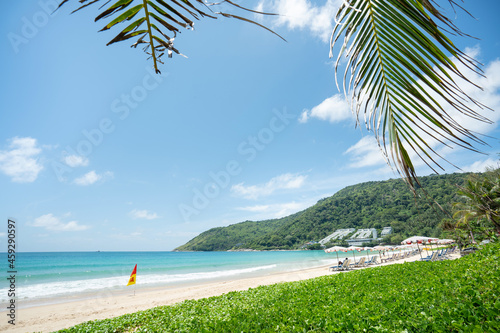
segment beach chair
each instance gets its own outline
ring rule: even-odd
[[[434,251],[430,257],[422,258],[421,261],[435,261],[437,258],[438,254],[437,250],[435,253]]]
[[[392,256],[393,257],[383,258],[380,259],[382,263],[387,262],[393,260],[394,260],[394,259],[396,256],[395,252]]]
[[[420,259],[421,261],[426,260],[430,260],[431,256],[432,258],[432,252],[431,255],[426,256],[428,257],[424,257]]]
[[[363,257],[356,263],[355,262],[355,267],[363,267],[367,264],[365,264],[366,259],[367,258]]]
[[[338,265],[332,266],[328,269],[331,271],[342,270],[346,270],[346,267],[349,267],[349,264],[350,260],[348,259],[343,262],[343,263]]]
[[[446,256],[448,252],[448,249],[444,249],[440,252],[442,253],[439,253],[437,259],[439,260],[441,260],[450,259]]]
[[[348,260],[345,260],[341,268],[339,269],[342,270],[348,270],[350,265],[350,259],[346,259]]]
[[[349,266],[350,267],[356,267],[356,266],[359,262],[360,261],[356,262],[354,261],[350,263]]]
[[[373,256],[371,259],[371,260],[365,262],[366,265],[372,265],[380,263],[378,261],[378,256]]]
[[[342,264],[339,264],[329,267],[329,271],[333,271],[338,270],[344,265]]]

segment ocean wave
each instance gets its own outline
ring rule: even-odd
[[[16,295],[18,299],[33,299],[59,297],[69,295],[75,295],[83,293],[93,293],[108,290],[119,290],[125,287],[130,276],[113,277],[68,281],[63,281],[44,283],[22,286],[18,286]],[[219,279],[229,277],[247,274],[265,270],[272,270],[278,266],[275,264],[237,269],[187,273],[183,274],[160,274],[140,275],[140,270],[137,279],[137,285],[141,287],[146,286],[158,286],[179,283]],[[3,304],[7,300],[8,288],[0,289],[0,300]]]

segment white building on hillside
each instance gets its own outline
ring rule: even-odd
[[[319,241],[319,243],[323,245],[327,243],[331,240],[333,240],[342,239],[346,237],[350,234],[356,231],[356,229],[352,228],[348,228],[350,229],[339,229],[335,231],[335,232],[331,234]]]
[[[372,229],[357,229],[359,230],[350,237],[352,238],[345,240],[349,243],[350,247],[351,245],[356,246],[360,246],[364,243],[367,243],[372,241],[377,240],[378,234],[376,229],[374,228],[370,228]]]

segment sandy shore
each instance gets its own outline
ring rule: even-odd
[[[0,312],[0,316],[3,318],[0,324],[0,331],[17,332],[49,332],[70,327],[83,322],[91,320],[110,318],[158,306],[174,304],[187,299],[199,299],[223,294],[232,291],[238,291],[263,285],[302,280],[330,274],[339,274],[339,272],[329,272],[328,266],[289,272],[276,273],[264,276],[202,284],[188,287],[165,288],[152,290],[141,290],[136,292],[135,297],[132,293],[128,295],[107,293],[86,300],[72,301],[62,303],[25,308],[16,310],[16,325],[12,326],[7,323],[8,318],[5,311]],[[381,264],[388,265],[419,260],[421,256],[417,255],[402,260]],[[456,253],[451,258],[456,259],[460,255]]]

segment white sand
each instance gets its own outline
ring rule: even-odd
[[[134,297],[131,291],[130,295],[114,295],[110,293],[103,295],[97,295],[92,299],[73,301],[67,301],[63,303],[31,307],[23,309],[16,309],[16,326],[7,323],[8,318],[5,311],[0,312],[0,331],[17,332],[49,332],[70,327],[83,322],[91,320],[110,318],[158,306],[172,304],[189,299],[197,299],[219,295],[232,291],[238,291],[263,285],[268,285],[277,283],[302,280],[330,274],[336,274],[340,272],[329,272],[328,266],[290,272],[277,273],[264,276],[227,281],[202,284],[188,287],[166,288],[151,290],[138,290]],[[420,260],[419,254],[405,259],[381,264],[387,265]],[[451,259],[459,257],[459,253],[455,253]]]

